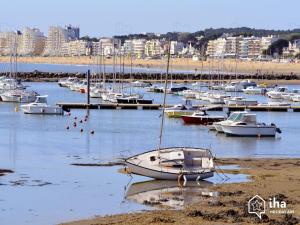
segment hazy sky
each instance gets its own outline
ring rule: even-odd
[[[38,27],[46,34],[49,25],[63,25],[68,24],[79,25],[81,29],[81,35],[100,36],[111,36],[115,34],[122,34],[148,32],[152,32],[163,33],[169,31],[188,31],[192,32],[211,27],[215,28],[222,27],[236,27],[245,26],[257,28],[284,29],[300,28],[300,0],[192,0],[1,0],[0,26],[0,30],[13,30],[20,29],[25,26]]]

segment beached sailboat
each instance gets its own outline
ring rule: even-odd
[[[170,45],[169,45],[167,69],[164,88],[164,97],[162,111],[160,132],[158,149],[135,155],[125,159],[126,169],[128,173],[140,175],[157,179],[168,180],[178,180],[182,179],[187,180],[199,180],[208,178],[213,176],[215,171],[213,157],[210,150],[201,148],[181,147],[162,148],[161,149],[164,123],[164,117],[163,115],[165,111],[166,99],[167,91],[166,93],[168,79],[170,58]]]

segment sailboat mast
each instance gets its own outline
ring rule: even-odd
[[[164,95],[162,109],[161,121],[160,130],[159,143],[158,150],[162,149],[161,148],[163,132],[164,122],[164,116],[166,103],[167,87],[168,77],[169,73],[170,59],[170,49],[171,43],[169,42],[168,48],[167,65],[167,69],[165,78],[164,91]]]

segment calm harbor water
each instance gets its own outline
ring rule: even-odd
[[[156,110],[92,110],[88,112],[84,110],[71,110],[71,116],[41,116],[25,115],[21,112],[15,112],[16,104],[0,103],[0,168],[12,169],[16,172],[0,178],[0,224],[27,224],[46,225],[100,215],[128,212],[137,210],[150,209],[136,201],[139,192],[146,192],[151,196],[157,196],[157,192],[143,189],[154,185],[159,190],[174,188],[174,184],[164,183],[139,183],[150,179],[135,176],[132,181],[128,176],[117,172],[122,167],[80,167],[70,165],[74,163],[96,163],[115,160],[121,156],[138,153],[156,148],[158,143],[160,111]],[[295,112],[257,112],[258,120],[268,123],[275,122],[284,132],[275,138],[232,138],[210,132],[205,127],[191,125],[186,127],[179,119],[166,119],[163,146],[190,146],[210,148],[217,157],[300,157],[299,148],[300,114]],[[49,101],[52,105],[58,102],[85,102],[85,95],[62,88],[55,83],[28,83],[30,89],[36,90],[39,94],[49,94]],[[222,181],[216,176],[207,183],[202,183],[195,189],[207,193],[209,186]],[[81,120],[89,112],[89,120],[73,129],[72,125],[75,116]],[[153,98],[155,102],[159,102],[163,99],[161,94],[155,94],[145,93],[145,97]],[[182,96],[168,96],[168,103],[182,103]],[[231,182],[245,181],[246,177],[242,175],[232,175]],[[186,197],[187,189],[178,205],[193,202],[193,199]],[[267,102],[264,96],[255,97],[261,102]],[[95,131],[94,135],[89,134],[91,130]],[[71,130],[66,130],[66,126],[70,126]],[[85,131],[80,133],[80,127]],[[135,90],[142,93],[141,89]],[[223,112],[214,112],[220,114]]]

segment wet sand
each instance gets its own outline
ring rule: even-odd
[[[286,74],[294,73],[298,74],[300,70],[300,63],[289,63],[269,62],[247,61],[227,59],[223,60],[193,61],[192,59],[184,58],[172,58],[171,63],[171,69],[188,70],[197,70],[197,74],[201,71],[222,70],[227,72],[250,73],[255,73],[259,72],[263,74],[265,73]],[[82,56],[78,57],[75,56],[71,57],[19,57],[17,62],[28,63],[38,63],[61,64],[74,64],[85,65],[96,64],[97,60],[93,57],[86,56]],[[132,63],[133,67],[146,68],[166,68],[166,60],[157,60],[133,59]],[[105,59],[105,65],[113,65],[113,59]],[[127,66],[131,65],[131,61],[129,58],[125,58],[124,65]],[[4,57],[0,57],[0,62],[9,62],[9,57]]]
[[[190,225],[199,224],[256,224],[256,223],[273,225],[296,224],[300,223],[300,159],[221,159],[217,160],[217,165],[239,165],[241,168],[235,169],[223,170],[227,173],[239,174],[238,173],[248,174],[251,181],[244,183],[238,183],[218,184],[212,187],[210,191],[215,191],[219,192],[218,198],[207,197],[203,197],[203,201],[198,204],[186,207],[182,210],[158,210],[118,215],[91,218],[91,219],[66,223],[63,225],[91,225],[126,224],[130,225],[151,224],[174,224],[179,225],[186,224]],[[260,221],[257,216],[252,214],[250,215],[247,210],[247,203],[250,198],[257,194],[266,200],[274,196],[278,200],[287,202],[287,209],[294,210],[294,214],[272,214],[268,213],[264,215]],[[104,203],[99,203],[104,207]]]

